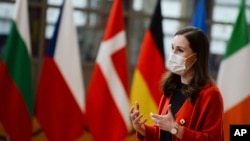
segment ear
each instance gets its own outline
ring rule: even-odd
[[[197,54],[195,53],[189,57],[187,61],[188,66],[192,66],[197,60]]]
[[[198,57],[196,53],[193,55],[193,65],[198,59]]]
[[[193,60],[194,61],[198,60],[196,59],[198,58],[197,53],[194,53],[192,57],[191,57]]]

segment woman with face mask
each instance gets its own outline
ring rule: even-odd
[[[160,103],[159,104],[159,109],[158,113],[150,113],[151,117],[155,124],[152,126],[146,124],[147,119],[143,119],[143,115],[141,115],[139,108],[139,103],[136,103],[130,110],[130,117],[132,121],[134,129],[136,130],[138,139],[142,141],[223,141],[223,100],[220,91],[210,78],[208,70],[209,42],[207,36],[199,29],[192,27],[186,27],[176,32],[171,44],[172,50],[169,55],[167,63],[168,72],[167,72],[162,81],[162,91],[163,95]]]

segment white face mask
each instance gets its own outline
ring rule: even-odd
[[[188,66],[186,66],[186,63],[188,59],[194,55],[195,55],[195,53],[186,58],[183,57],[175,54],[171,52],[168,60],[167,63],[168,70],[172,72],[173,73],[180,75],[184,74],[187,70],[188,72],[189,67],[190,69],[191,67],[196,61],[196,59]]]

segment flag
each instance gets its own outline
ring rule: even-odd
[[[208,25],[206,21],[207,19],[206,9],[205,2],[204,0],[198,0],[196,7],[195,6],[194,16],[192,20],[192,26],[199,28],[201,30],[207,35],[209,34],[208,27]],[[209,56],[208,66],[209,64],[208,69],[209,67],[209,73],[213,76],[215,72],[214,64],[213,61],[211,53]]]
[[[55,141],[70,141],[78,139],[82,135],[84,128],[83,114],[85,113],[85,95],[83,81],[83,76],[81,70],[81,65],[77,35],[76,28],[74,24],[73,15],[73,10],[71,0],[65,0],[60,10],[60,14],[57,22],[55,26],[55,30],[47,51],[47,53],[44,59],[40,76],[37,92],[35,107],[35,113],[38,121],[44,133],[48,140]]]
[[[138,101],[140,105],[140,110],[143,115],[146,119],[151,119],[149,113],[152,112],[157,113],[158,109],[158,105],[160,101],[162,95],[160,87],[160,83],[162,76],[166,71],[165,62],[163,40],[162,20],[161,7],[161,2],[162,1],[158,0],[154,13],[152,17],[151,22],[149,27],[146,31],[144,37],[141,47],[139,56],[132,81],[132,84],[130,94],[131,100],[130,98],[131,105],[135,105],[135,101]],[[152,120],[148,120],[148,124],[152,124]]]
[[[250,74],[249,76],[250,68],[249,62],[250,58],[250,40],[249,31],[246,18],[245,4],[245,0],[242,0],[240,6],[239,13],[235,24],[234,24],[232,33],[230,38],[227,44],[226,50],[219,68],[217,83],[222,93],[224,101],[224,126],[225,140],[229,140],[230,133],[229,131],[230,125],[235,124],[250,124],[250,109],[249,111],[250,103],[250,86],[249,88],[250,80]]]
[[[114,0],[108,21],[105,33],[99,49],[96,61],[90,81],[87,92],[86,111],[86,116],[89,130],[95,141],[120,141],[126,138],[128,134],[130,126],[129,111],[128,82],[128,70],[127,61],[126,40],[124,23],[123,10],[122,0]]]
[[[206,9],[204,0],[198,0],[194,13],[194,16],[192,20],[192,26],[196,27],[200,29],[205,33],[208,34],[208,26],[206,22],[207,15],[206,14]]]
[[[30,39],[29,22],[28,9],[27,4],[27,0],[17,0],[15,4],[14,16],[12,20],[11,27],[7,42],[4,51],[3,58],[3,62],[0,67],[0,121],[8,135],[10,140],[17,141],[27,141],[31,140],[32,136],[32,131],[33,105],[33,92],[32,81],[31,48]]]

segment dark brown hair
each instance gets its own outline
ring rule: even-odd
[[[188,41],[193,52],[196,53],[197,57],[197,61],[194,63],[192,67],[194,71],[194,76],[190,82],[190,84],[186,85],[182,88],[182,93],[189,99],[194,102],[199,92],[205,85],[208,81],[212,82],[211,81],[208,70],[208,66],[209,46],[209,41],[205,33],[199,29],[194,27],[186,27],[176,32],[174,36],[179,35],[183,35]],[[181,79],[179,75],[174,74],[170,72],[167,72],[164,76],[162,80],[162,90],[165,96],[167,96],[167,97],[176,92],[177,88],[180,88],[181,83]]]

